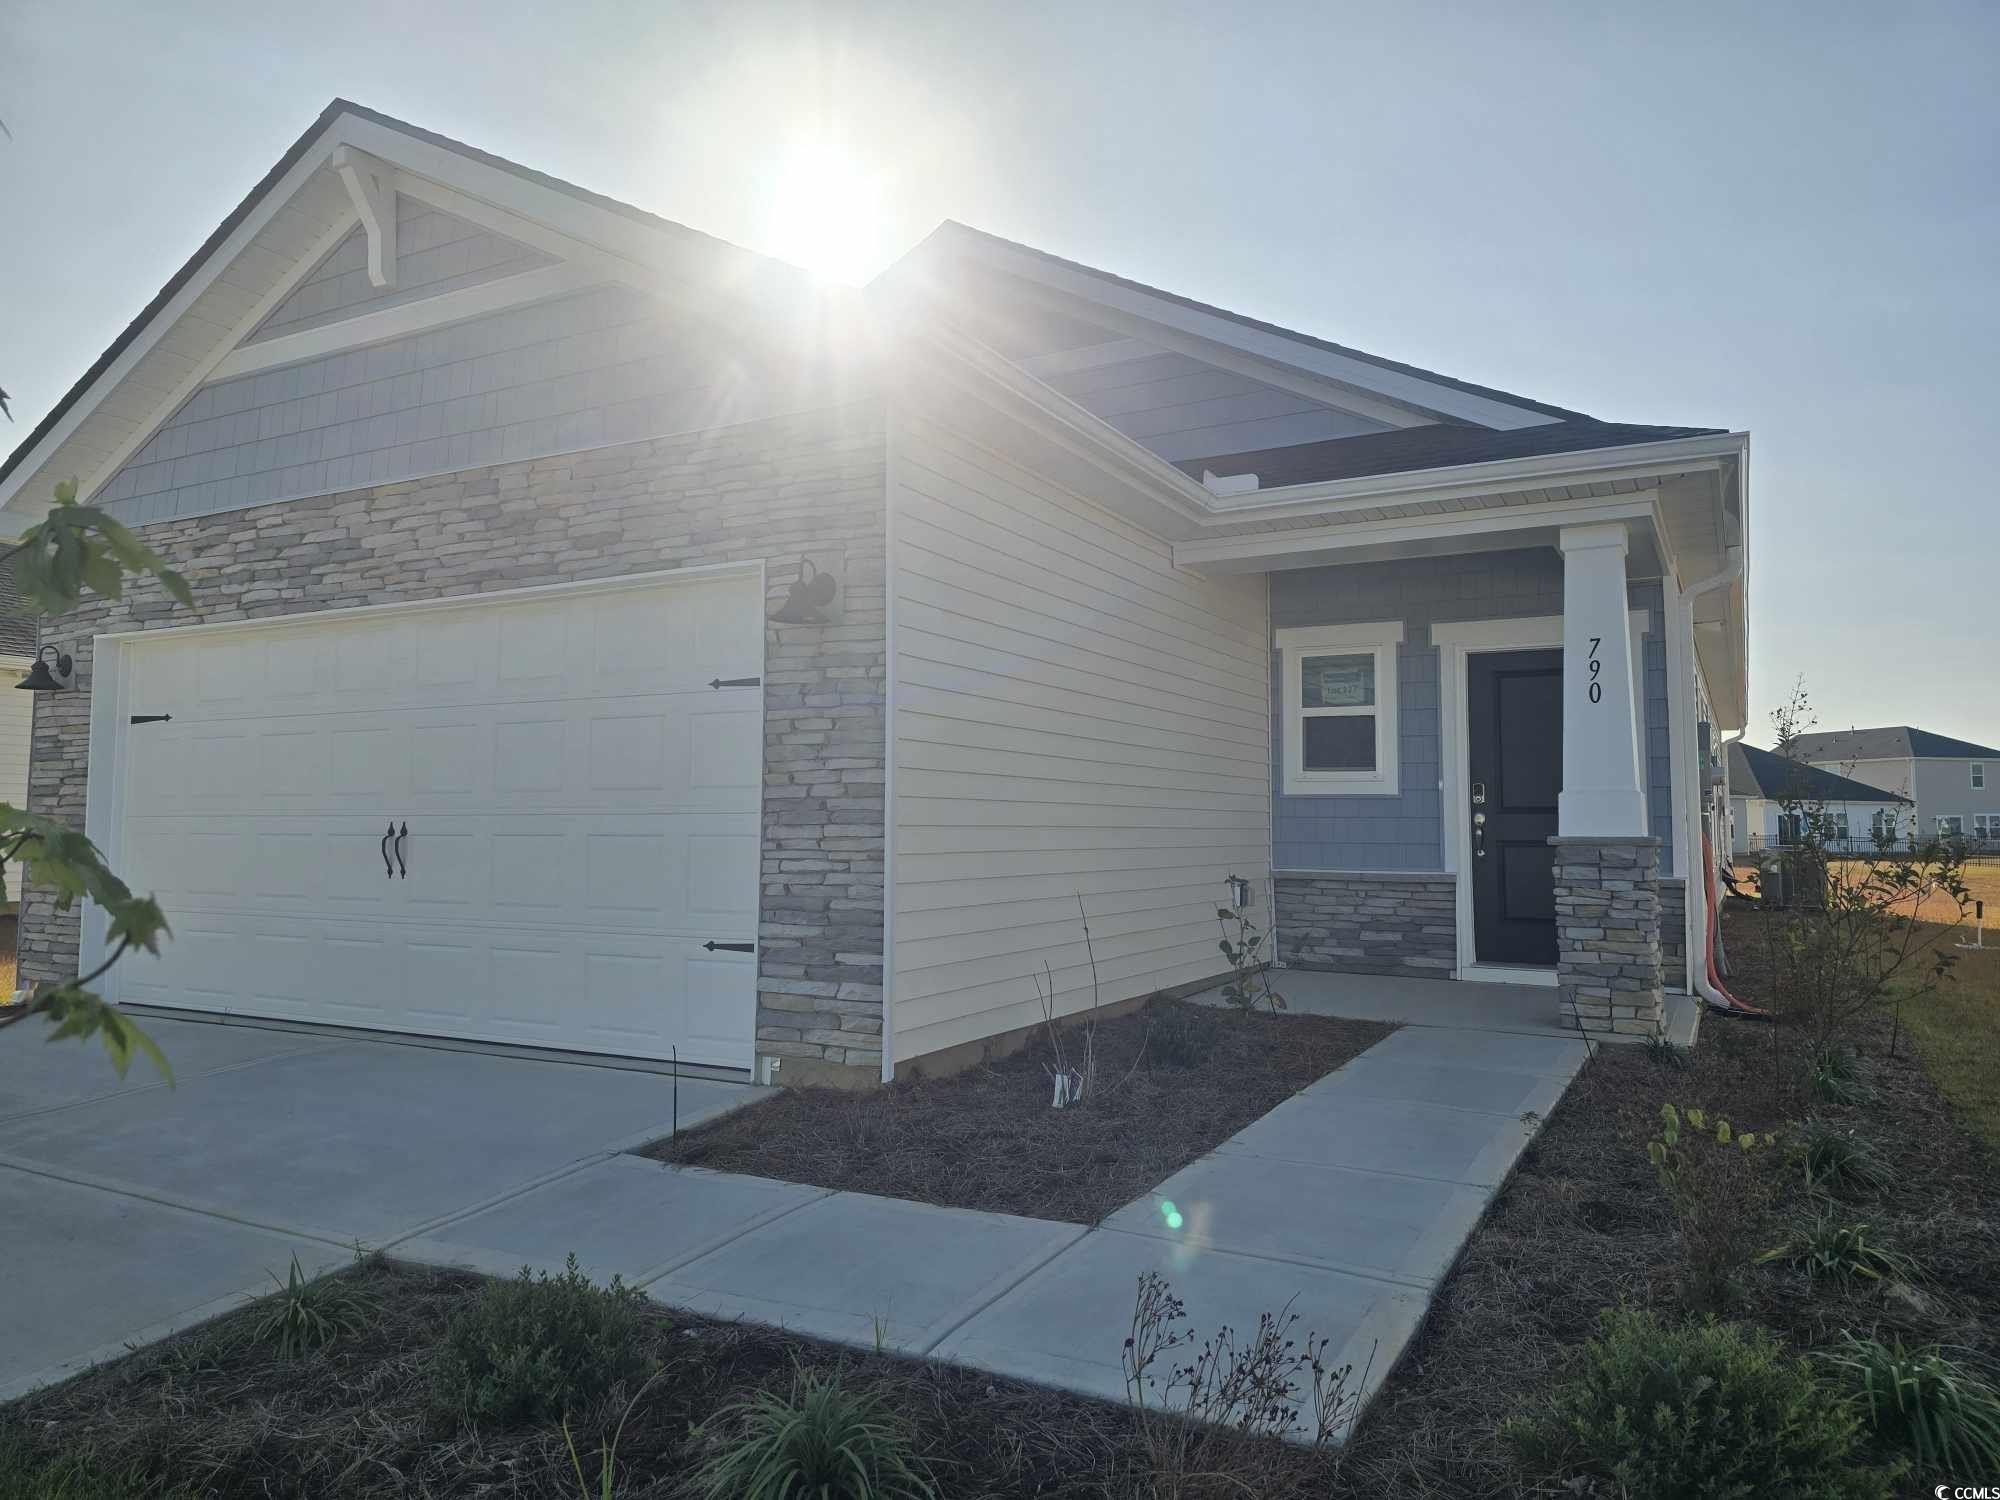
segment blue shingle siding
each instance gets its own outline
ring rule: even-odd
[[[1272,702],[1279,717],[1273,731],[1273,866],[1278,869],[1349,871],[1437,871],[1443,867],[1439,657],[1429,635],[1432,623],[1561,614],[1563,561],[1552,549],[1533,550],[1282,571],[1270,576],[1273,629],[1401,619],[1406,634],[1398,656],[1400,795],[1287,797],[1282,780],[1283,705],[1277,654],[1272,657]],[[1645,653],[1645,721],[1652,832],[1672,843],[1665,656],[1658,583],[1636,583],[1630,590],[1631,605],[1650,611]]]
[[[203,387],[164,425],[98,496],[118,519],[143,524],[713,427],[773,415],[795,396],[781,381],[757,379],[739,352],[691,340],[648,299],[625,288],[598,288]]]
[[[554,263],[554,257],[435,209],[408,195],[398,196],[398,245],[396,286],[376,289],[367,278],[367,234],[358,225],[257,328],[247,343],[296,332]]]

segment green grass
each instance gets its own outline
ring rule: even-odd
[[[2000,914],[1989,904],[1988,953],[1949,950],[1959,959],[1949,979],[1931,996],[1904,1006],[1903,1023],[1913,1037],[1921,1062],[1966,1127],[2000,1152],[2000,1069],[1994,1068],[1993,1059],[2000,1056],[2000,929]],[[1971,937],[1969,930],[1946,937],[1947,944]]]

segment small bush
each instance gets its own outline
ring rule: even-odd
[[[434,1377],[439,1400],[474,1421],[498,1423],[550,1419],[602,1396],[616,1385],[643,1377],[650,1367],[639,1340],[645,1296],[616,1277],[603,1289],[581,1274],[572,1253],[562,1274],[533,1276],[525,1266],[517,1280],[493,1284],[449,1325]]]
[[[1810,1091],[1813,1097],[1833,1104],[1857,1104],[1867,1102],[1871,1092],[1859,1077],[1852,1052],[1842,1046],[1812,1051],[1808,1058]]]
[[[1684,1256],[1687,1299],[1699,1311],[1717,1311],[1726,1306],[1734,1291],[1736,1273],[1754,1258],[1771,1196],[1769,1185],[1758,1168],[1758,1154],[1774,1143],[1772,1136],[1734,1131],[1727,1119],[1711,1119],[1700,1107],[1681,1111],[1670,1103],[1661,1107],[1662,1130],[1648,1145],[1648,1156],[1678,1224]]]
[[[1910,1352],[1900,1342],[1890,1345],[1848,1334],[1842,1347],[1820,1356],[1831,1370],[1850,1388],[1883,1445],[1909,1453],[1923,1469],[1966,1474],[2000,1474],[2000,1394],[1988,1380],[1935,1349]]]
[[[370,1300],[342,1279],[331,1275],[307,1280],[296,1255],[292,1256],[288,1276],[251,1332],[258,1341],[277,1345],[281,1358],[290,1359],[320,1347],[342,1335],[363,1329],[375,1307]]]
[[[1782,1495],[1798,1500],[1872,1500],[1889,1495],[1897,1471],[1869,1467],[1860,1462],[1861,1419],[1854,1406],[1821,1384],[1810,1362],[1785,1355],[1767,1331],[1705,1321],[1670,1327],[1642,1310],[1620,1309],[1605,1313],[1600,1334],[1586,1344],[1569,1378],[1503,1425],[1504,1440],[1529,1464],[1564,1476],[1589,1475],[1609,1481],[1619,1495],[1737,1500]]]
[[[1195,1006],[1170,1002],[1156,1002],[1147,1008],[1146,1054],[1149,1059],[1169,1067],[1190,1068],[1199,1066],[1207,1060],[1215,1041],[1217,1023],[1215,1017]]]
[[[1651,1063],[1665,1071],[1685,1071],[1689,1066],[1689,1058],[1687,1050],[1679,1046],[1663,1033],[1653,1033],[1645,1036],[1642,1043],[1644,1055]]]
[[[1912,1258],[1870,1239],[1870,1225],[1843,1220],[1828,1211],[1800,1224],[1791,1239],[1759,1256],[1760,1263],[1781,1262],[1802,1269],[1811,1280],[1878,1280],[1887,1277],[1908,1281],[1917,1281],[1920,1271]]]
[[[1889,1184],[1892,1173],[1881,1155],[1866,1139],[1822,1121],[1814,1120],[1805,1125],[1799,1147],[1807,1188],[1836,1193],[1877,1193]]]
[[[708,1500],[929,1500],[937,1493],[925,1462],[914,1452],[910,1432],[880,1397],[847,1389],[840,1373],[826,1374],[797,1370],[789,1399],[764,1391],[718,1416],[721,1446],[694,1476],[694,1491]]]

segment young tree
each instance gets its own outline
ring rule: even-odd
[[[155,954],[170,932],[156,899],[135,894],[108,866],[99,850],[81,833],[56,820],[0,803],[0,868],[8,861],[24,862],[39,884],[53,888],[59,910],[67,910],[82,896],[105,912],[111,952],[100,966],[57,983],[39,984],[23,1005],[0,1010],[0,1026],[16,1024],[31,1015],[43,1017],[52,1027],[49,1039],[100,1037],[121,1077],[136,1051],[143,1051],[166,1076],[172,1077],[160,1048],[128,1016],[90,988],[134,947]],[[129,530],[98,508],[77,504],[74,479],[58,484],[51,512],[25,534],[15,560],[20,597],[42,616],[58,616],[75,609],[87,594],[114,600],[122,596],[128,575],[154,578],[179,604],[193,608],[187,582]]]
[[[1878,828],[1864,850],[1845,834],[1799,751],[1799,740],[1813,722],[1808,694],[1800,684],[1773,717],[1784,778],[1779,797],[1781,847],[1759,877],[1760,893],[1781,897],[1765,931],[1772,948],[1769,980],[1773,1008],[1798,1041],[1798,1060],[1804,1082],[1840,1068],[1866,1015],[1927,997],[1946,979],[1956,959],[1941,936],[1962,920],[1969,903],[1962,845],[1913,832],[1907,841]],[[1769,876],[1771,865],[1783,878],[1775,892]]]

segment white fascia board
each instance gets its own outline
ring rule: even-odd
[[[1447,539],[1473,541],[1521,532],[1595,523],[1653,522],[1653,497],[1648,493],[1432,514],[1303,529],[1181,541],[1174,544],[1174,563],[1189,570],[1244,571],[1245,566],[1308,555]]]
[[[110,364],[0,486],[0,508],[11,508],[28,480],[36,475],[45,459],[71,437],[96,408],[104,394],[112,390],[170,333],[178,321],[308,180],[323,166],[334,147],[331,131],[297,161],[145,327]],[[38,500],[26,525],[39,518],[46,506]],[[337,231],[342,239],[354,227],[351,218]],[[325,252],[318,247],[306,270]]]
[[[1391,505],[1409,505],[1544,488],[1655,478],[1670,474],[1713,470],[1740,453],[1745,434],[1733,433],[1475,463],[1286,486],[1214,499],[1207,524],[1215,525],[1342,513]]]
[[[1172,534],[1187,534],[1188,524],[1206,518],[1210,492],[1200,483],[983,344],[960,331],[905,322],[904,336],[944,353],[950,361],[977,375],[989,389],[998,388],[1034,413],[1046,435],[1148,494],[1163,510]]]
[[[1433,382],[1190,307],[1054,263],[975,234],[951,236],[955,249],[988,265],[1111,308],[1230,347],[1402,403],[1497,430],[1545,425],[1561,418]]]
[[[399,337],[511,307],[543,301],[603,283],[592,270],[569,262],[524,272],[239,347],[220,360],[206,378],[210,380],[229,379]]]

